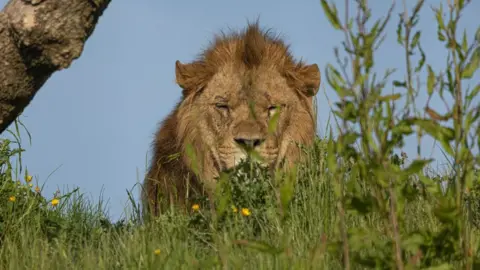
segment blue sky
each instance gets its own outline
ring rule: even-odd
[[[43,87],[22,115],[21,119],[32,135],[32,145],[25,145],[24,163],[39,184],[45,183],[45,196],[50,197],[57,188],[62,191],[80,187],[80,191],[96,202],[103,188],[103,199],[109,199],[109,215],[115,219],[121,215],[127,202],[127,190],[132,189],[137,182],[142,180],[151,141],[158,122],[162,120],[180,98],[181,90],[175,83],[174,62],[178,60],[185,62],[191,61],[201,49],[208,45],[214,33],[227,27],[238,29],[260,16],[261,26],[274,28],[287,39],[295,56],[301,57],[310,63],[317,63],[324,76],[326,63],[336,64],[332,49],[343,40],[343,34],[333,30],[324,15],[318,0],[291,1],[265,0],[219,1],[200,1],[114,0],[101,18],[93,34],[87,42],[82,55],[68,69],[55,73]],[[428,57],[427,61],[435,68],[443,67],[445,60],[444,48],[436,39],[436,25],[430,5],[438,5],[439,1],[426,1],[419,27],[423,30],[421,40]],[[396,12],[388,28],[390,33],[376,57],[377,68],[395,67],[399,68],[395,78],[402,79],[404,74],[404,51],[396,42],[395,30],[402,1],[398,1]],[[322,86],[317,97],[319,110],[319,132],[323,136],[330,109],[325,95],[335,102],[335,95],[322,76]],[[471,37],[478,25],[479,1],[474,1],[464,15],[461,26],[466,27]],[[368,2],[373,8],[373,16],[385,15],[391,1],[377,0]],[[416,147],[415,140],[410,140],[405,150],[411,157],[415,156]],[[430,155],[432,140],[423,140],[423,151]],[[343,14],[343,1],[337,1],[339,13]],[[424,94],[418,103],[423,106],[425,99]],[[433,157],[440,158],[440,152],[436,150]],[[407,5],[412,6],[415,1],[409,0]],[[0,7],[8,1],[0,0]],[[136,188],[134,194],[139,195]]]

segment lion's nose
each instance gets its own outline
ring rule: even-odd
[[[249,148],[251,149],[260,146],[264,141],[264,139],[258,138],[236,138],[234,139],[236,143],[243,147]]]

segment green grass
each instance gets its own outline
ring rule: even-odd
[[[338,213],[332,178],[326,172],[326,141],[318,140],[313,150],[308,151],[309,160],[299,168],[296,176],[299,181],[296,185],[293,198],[284,209],[281,202],[281,190],[286,182],[277,183],[261,174],[251,175],[249,168],[255,164],[245,164],[244,170],[247,176],[242,178],[236,174],[230,175],[230,203],[226,204],[224,217],[220,219],[217,212],[212,212],[199,200],[200,209],[187,215],[170,211],[156,220],[143,225],[136,217],[139,213],[114,224],[105,219],[101,202],[93,204],[75,192],[61,199],[59,204],[55,207],[32,192],[22,195],[27,188],[26,183],[19,185],[9,179],[1,191],[2,221],[2,235],[0,247],[0,269],[208,269],[225,267],[232,269],[342,269],[341,252],[333,246],[338,239]],[[354,235],[350,242],[364,245],[355,256],[364,259],[386,256],[389,239],[384,219],[376,213],[361,215],[353,213],[347,215],[346,225],[352,232],[364,230],[361,234]],[[424,196],[419,195],[405,206],[405,226],[400,230],[404,234],[420,230],[439,231],[441,225],[432,212],[433,204]],[[248,208],[251,214],[247,216],[241,215],[241,208]],[[9,202],[9,195],[16,195],[16,202]],[[45,207],[33,208],[40,203],[45,203]],[[238,212],[233,212],[232,203],[238,208]],[[480,233],[475,228],[471,235]],[[252,180],[245,185],[246,178]],[[158,248],[161,254],[154,254]]]

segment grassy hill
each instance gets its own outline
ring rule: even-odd
[[[221,176],[215,204],[199,197],[186,214],[173,209],[156,219],[142,222],[138,202],[132,201],[133,213],[123,220],[114,223],[106,218],[102,202],[90,202],[77,190],[71,193],[48,196],[31,184],[28,172],[12,165],[14,160],[21,160],[19,144],[7,139],[0,139],[0,269],[286,269],[480,269],[480,187],[479,183],[480,107],[477,96],[480,91],[480,84],[472,79],[480,64],[480,29],[471,36],[456,28],[462,12],[470,1],[449,1],[447,5],[433,10],[438,28],[437,37],[449,55],[442,70],[433,70],[419,41],[421,31],[417,30],[418,11],[423,8],[424,1],[420,1],[399,20],[396,35],[399,45],[405,48],[406,75],[393,77],[393,70],[380,75],[373,72],[375,51],[384,34],[384,26],[391,18],[391,12],[374,22],[365,1],[355,1],[357,10],[347,25],[332,4],[321,1],[324,12],[334,28],[346,34],[342,52],[349,65],[326,65],[323,79],[336,93],[340,100],[333,109],[335,135],[317,139],[313,148],[304,149],[307,159],[290,172],[278,172],[272,177],[251,161]],[[401,150],[406,136],[435,138],[451,166],[449,173],[440,172],[431,166],[432,160],[406,157]],[[450,107],[443,111],[428,103],[433,95],[449,101]],[[424,109],[419,110],[414,102],[418,92],[425,92],[429,97]],[[419,77],[424,84],[416,84]]]

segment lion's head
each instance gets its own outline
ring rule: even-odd
[[[308,65],[301,61],[295,60],[282,40],[268,31],[262,31],[256,23],[249,25],[243,32],[217,36],[213,44],[200,55],[197,60],[186,64],[176,62],[176,81],[183,90],[182,99],[171,114],[165,119],[157,133],[154,145],[154,156],[146,180],[147,186],[144,198],[149,200],[157,210],[157,193],[166,193],[172,195],[174,186],[178,195],[183,196],[188,193],[189,187],[214,183],[213,179],[222,171],[233,167],[246,157],[246,150],[254,149],[263,159],[265,164],[273,166],[281,164],[286,160],[288,165],[299,159],[300,153],[296,143],[307,145],[313,142],[315,135],[315,121],[313,107],[313,96],[317,93],[320,83],[320,72],[316,64]],[[191,175],[197,171],[197,176],[192,183],[187,184],[187,175]],[[193,164],[189,149],[193,149],[196,157]],[[180,154],[180,158],[171,160],[170,156]]]
[[[283,41],[266,31],[259,30],[258,24],[249,25],[245,32],[218,36],[212,46],[203,52],[196,61],[186,64],[176,61],[176,81],[183,89],[183,99],[178,112],[178,135],[183,146],[192,144],[204,161],[204,176],[215,176],[222,170],[232,168],[247,156],[245,149],[255,149],[268,165],[277,165],[286,158],[291,162],[298,158],[298,151],[294,143],[308,144],[313,140],[315,132],[315,120],[313,114],[312,97],[317,93],[320,82],[320,73],[317,64],[310,65],[294,60]],[[276,129],[268,131],[272,122],[277,122]]]

